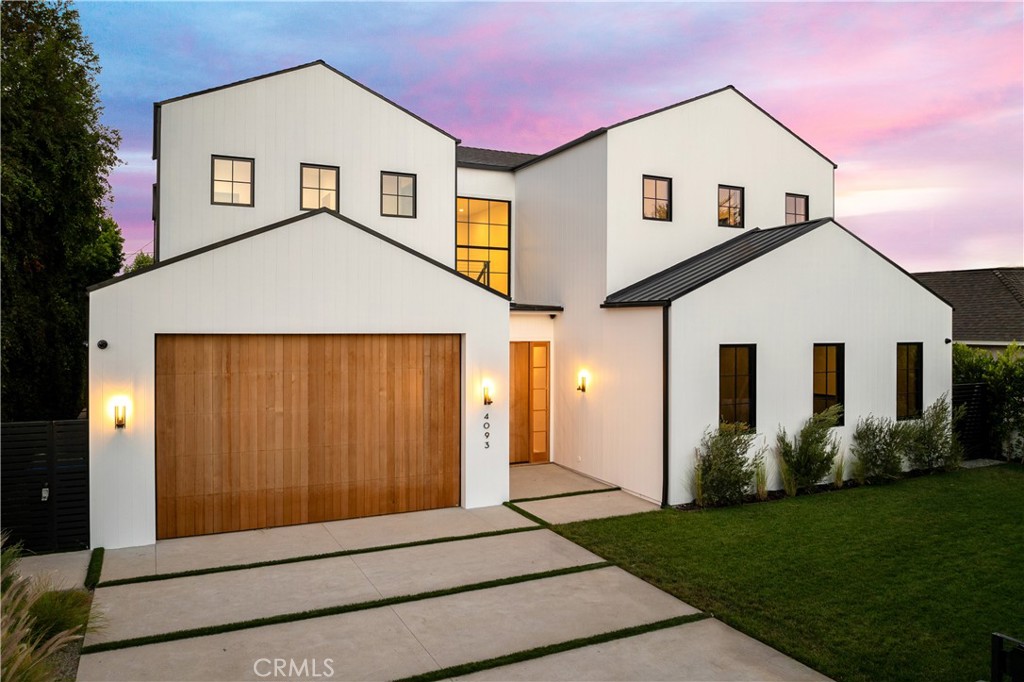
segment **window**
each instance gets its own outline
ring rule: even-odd
[[[785,199],[786,221],[784,223],[788,225],[807,221],[809,216],[808,205],[808,198],[806,195],[792,194],[787,193]]]
[[[300,164],[300,210],[312,210],[323,208],[338,210],[339,177],[339,167],[306,164]]]
[[[416,218],[416,176],[412,174],[381,172],[381,216],[390,216]]]
[[[213,155],[212,161],[211,204],[253,206],[253,177],[254,159],[247,158],[220,156]]]
[[[756,345],[721,345],[720,350],[720,423],[746,423],[751,429],[756,427],[755,414],[755,367]]]
[[[743,208],[744,188],[719,185],[718,192],[718,226],[743,228]]]
[[[923,348],[921,343],[897,343],[897,372],[896,391],[897,405],[896,414],[897,420],[911,419],[920,417],[922,413],[922,364]]]
[[[651,220],[671,221],[671,179],[660,177],[643,175],[643,218]]]
[[[844,344],[814,344],[813,349],[813,412],[817,414],[836,404],[844,404],[845,369],[844,364]],[[843,418],[841,414],[837,425],[843,425]]]
[[[510,253],[509,249],[510,223],[510,202],[493,200],[457,197],[456,250],[456,265],[459,272],[503,294],[509,294]]]

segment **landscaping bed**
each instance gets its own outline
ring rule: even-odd
[[[563,535],[674,595],[837,680],[987,680],[990,632],[1024,636],[1024,507],[1024,466],[1008,464],[989,468],[940,473],[819,495],[798,496],[774,502],[684,513],[673,510],[569,524],[557,528]]]

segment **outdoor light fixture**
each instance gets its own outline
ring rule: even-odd
[[[482,385],[483,393],[483,405],[491,405],[493,402],[493,386],[489,380],[484,380]]]
[[[114,404],[114,425],[116,429],[123,429],[126,425],[126,405],[123,403]]]
[[[577,390],[586,393],[590,379],[589,373],[585,370],[581,370],[578,375],[577,384]]]

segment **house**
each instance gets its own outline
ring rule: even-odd
[[[1006,267],[982,269],[927,272],[913,274],[917,279],[954,305],[952,336],[953,341],[997,352],[1002,350],[1012,342],[1024,343],[1024,267]]]
[[[833,163],[731,86],[591,133],[539,156],[461,146],[459,140],[320,61],[159,103],[154,108],[156,266],[90,288],[90,404],[91,487],[92,543],[112,547],[150,544],[156,539],[460,505],[473,508],[507,501],[509,464],[553,461],[665,505],[689,502],[695,444],[720,420],[748,422],[768,441],[780,425],[792,431],[815,410],[837,401],[846,405],[843,444],[860,416],[871,414],[910,419],[950,387],[950,305],[833,220]]]

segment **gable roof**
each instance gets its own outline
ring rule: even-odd
[[[953,338],[957,341],[981,342],[985,341],[1006,343],[1013,341],[1024,342],[1024,267],[996,268],[915,273],[914,277],[952,302],[955,307],[953,318]]]
[[[722,88],[657,109],[653,111],[630,118],[611,125],[595,129],[558,147],[524,162],[517,166],[514,170],[518,170],[555,155],[589,140],[604,134],[609,130],[679,107],[728,91],[732,91],[791,135],[797,140],[836,169],[838,165],[814,147],[732,85],[728,85]]]
[[[163,105],[250,83],[257,81],[316,66],[321,66],[336,74],[437,131],[459,143],[461,141],[453,135],[426,120],[335,68],[321,59],[310,62],[223,85],[194,92],[153,103],[157,109]]]
[[[237,242],[247,240],[294,223],[300,222],[321,214],[327,214],[388,244],[441,269],[500,298],[511,301],[509,296],[496,291],[452,268],[432,258],[339,213],[325,208],[314,210],[262,227],[242,233],[160,261],[149,267],[126,274],[114,277],[90,286],[85,290],[92,292],[140,276],[224,247]]]
[[[460,146],[456,147],[456,162],[459,167],[493,170],[511,171],[517,166],[536,158],[535,154],[487,149],[474,147]]]
[[[823,225],[833,221],[830,217],[792,225],[767,229],[755,228],[609,295],[602,307],[619,307],[668,305],[674,300]]]

